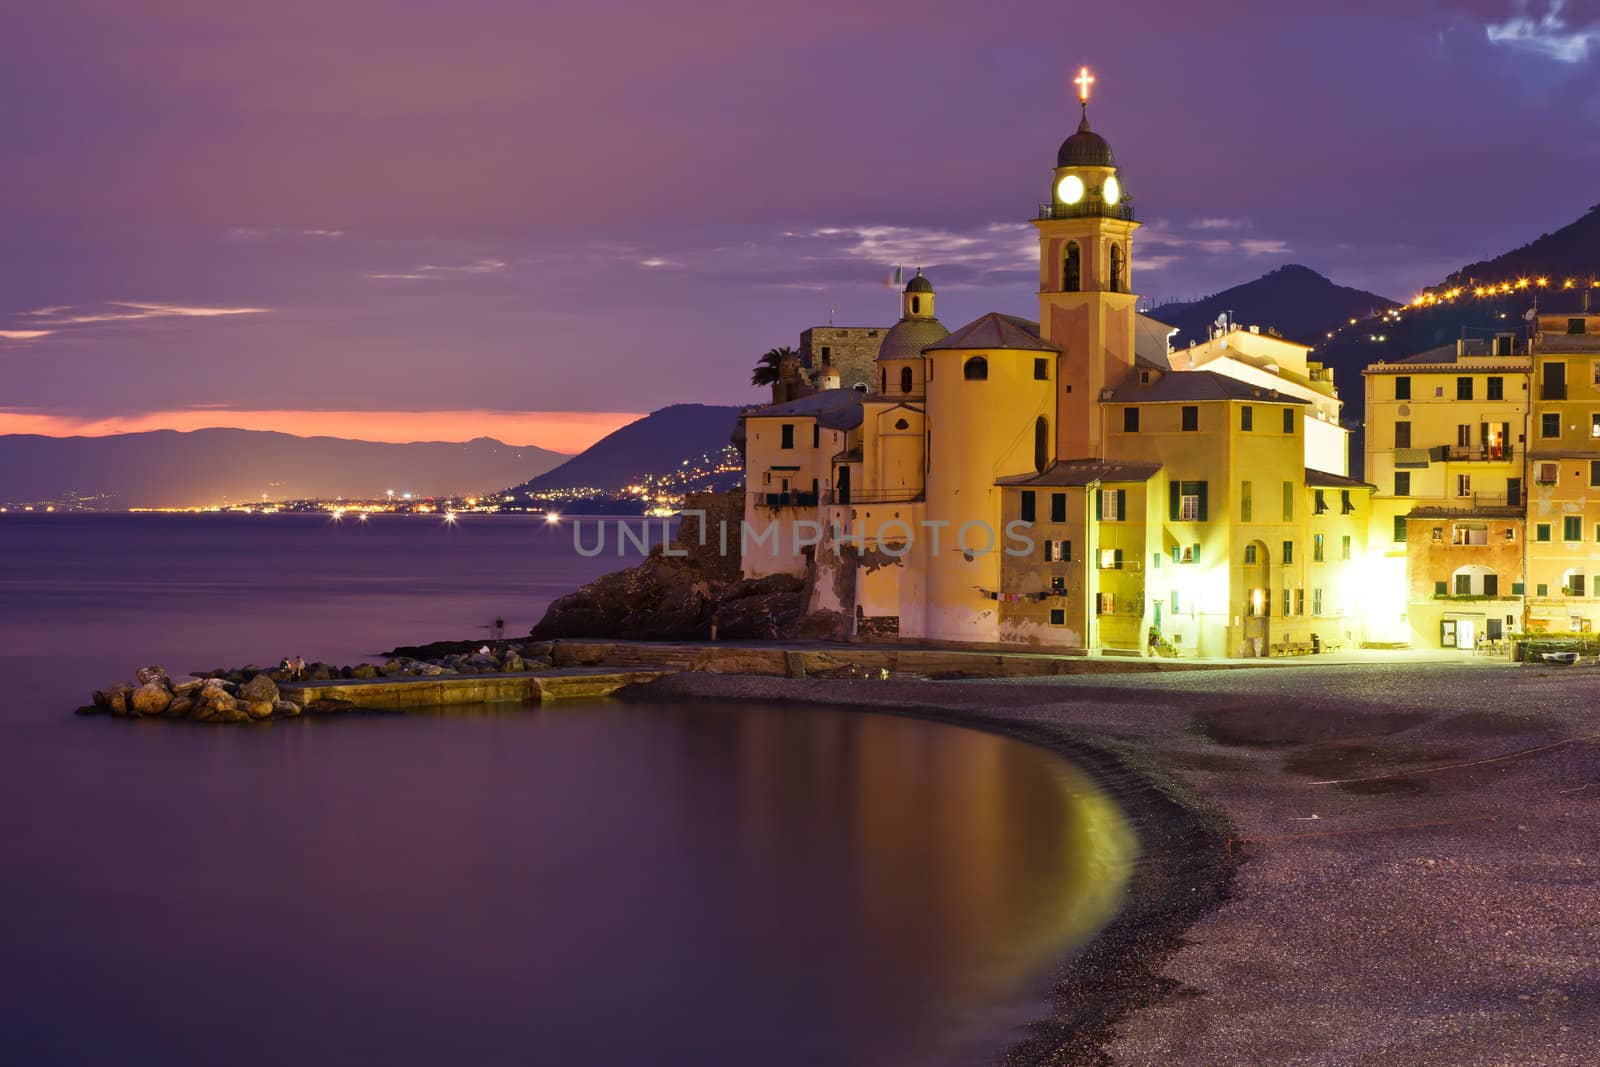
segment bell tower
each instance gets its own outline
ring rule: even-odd
[[[1132,237],[1139,224],[1108,142],[1091,129],[1086,111],[1094,77],[1084,67],[1075,79],[1082,113],[1078,129],[1061,144],[1053,174],[1049,202],[1041,205],[1035,224],[1039,232],[1040,261],[1039,318],[1042,337],[1062,348],[1058,377],[1057,455],[1063,458],[1100,457],[1103,449],[1101,392],[1118,385],[1133,371],[1136,297],[1131,286]]]

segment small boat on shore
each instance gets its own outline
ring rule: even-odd
[[[1550,665],[1571,666],[1577,663],[1580,657],[1579,653],[1575,651],[1550,651],[1539,654],[1542,661]]]

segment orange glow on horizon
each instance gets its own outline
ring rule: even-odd
[[[48,436],[102,436],[158,430],[190,431],[209,428],[231,428],[276,431],[304,437],[327,436],[389,443],[466,441],[478,437],[492,437],[511,445],[538,447],[564,453],[578,453],[613,431],[641,417],[641,413],[599,412],[453,410],[433,411],[307,411],[273,410],[247,411],[205,408],[154,412],[98,419],[0,410],[0,434],[36,434]]]

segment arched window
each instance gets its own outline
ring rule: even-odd
[[[1034,442],[1036,471],[1043,472],[1048,463],[1049,457],[1049,442],[1050,432],[1048,420],[1043,416],[1038,416],[1035,423],[1035,438]]]
[[[1081,290],[1081,252],[1079,244],[1075,241],[1068,241],[1063,260],[1063,269],[1062,292],[1076,292]]]
[[[893,427],[897,430],[903,431],[909,429],[910,425],[907,419],[896,419]]]
[[[988,367],[986,358],[982,356],[975,356],[966,361],[963,368],[963,375],[965,380],[974,381],[988,380]]]
[[[1110,251],[1110,269],[1109,292],[1123,292],[1123,276],[1124,262],[1122,250],[1119,245],[1113,244]]]
[[[900,388],[902,393],[909,393],[912,391],[913,379],[913,372],[910,366],[901,367],[900,376]]]
[[[1486,565],[1474,564],[1460,567],[1453,572],[1449,591],[1452,596],[1498,596],[1498,574]]]
[[[920,296],[913,296],[911,300],[911,310],[913,314],[920,313]]]

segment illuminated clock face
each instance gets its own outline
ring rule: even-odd
[[[1081,178],[1075,175],[1068,175],[1060,179],[1056,188],[1056,194],[1059,201],[1064,204],[1075,204],[1083,198],[1085,191],[1085,187]]]
[[[1117,205],[1121,198],[1120,183],[1115,175],[1106,178],[1103,187],[1102,196],[1107,205]]]

